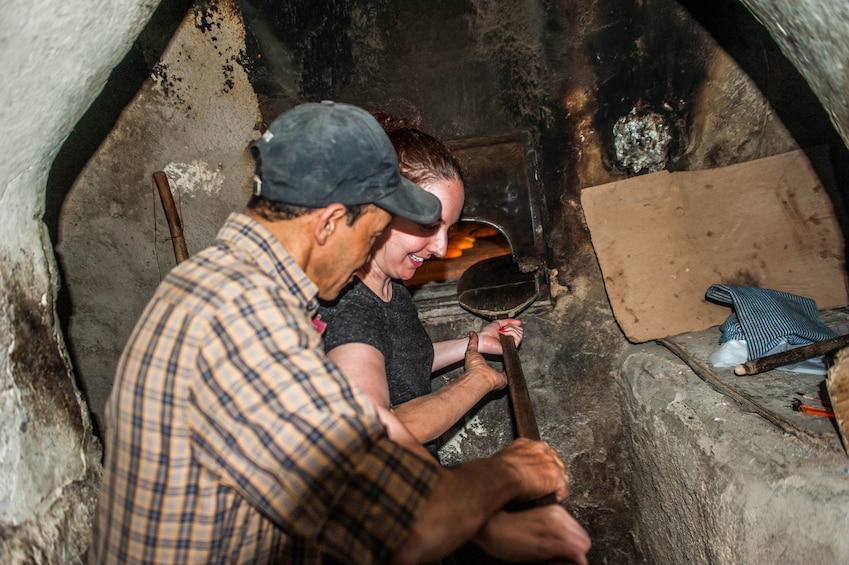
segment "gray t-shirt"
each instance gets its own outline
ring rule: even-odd
[[[421,322],[409,292],[400,281],[392,280],[392,299],[388,303],[383,301],[357,278],[334,303],[321,305],[319,312],[322,320],[327,324],[324,334],[325,350],[329,351],[338,346],[349,343],[365,343],[378,349],[384,357],[391,407],[431,392],[431,372],[434,353],[432,343]]]

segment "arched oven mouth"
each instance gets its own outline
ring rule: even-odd
[[[536,151],[527,132],[515,132],[498,136],[454,140],[446,142],[462,165],[465,183],[465,202],[459,223],[450,230],[448,252],[445,258],[427,261],[407,283],[422,318],[430,320],[467,314],[457,303],[457,283],[464,272],[474,264],[509,254],[513,262],[499,262],[500,268],[536,276],[539,292],[534,309],[551,307],[545,243],[545,229],[542,219],[542,198]],[[492,273],[496,279],[503,273]]]

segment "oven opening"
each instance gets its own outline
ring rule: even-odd
[[[510,246],[503,234],[494,226],[479,222],[461,221],[449,230],[447,252],[443,258],[427,260],[406,284],[412,293],[440,284],[456,284],[463,272],[472,265],[485,259],[510,254]]]
[[[462,219],[449,230],[447,251],[444,257],[427,260],[417,271],[413,277],[405,282],[405,286],[409,289],[422,319],[426,321],[435,322],[445,321],[469,314],[458,304],[457,284],[464,272],[470,267],[483,260],[512,254],[510,243],[499,228],[481,221],[467,220]]]
[[[460,220],[449,232],[448,250],[444,258],[427,261],[407,283],[422,319],[433,321],[468,315],[458,304],[457,283],[468,268],[485,260],[510,254],[517,272],[535,274],[541,294],[535,305],[550,305],[541,195],[536,149],[528,132],[520,131],[491,137],[450,140],[447,144],[459,161],[463,170],[465,190],[465,202]]]

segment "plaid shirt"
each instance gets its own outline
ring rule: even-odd
[[[383,561],[404,538],[422,501],[429,496],[437,463],[423,460],[389,441],[373,407],[364,394],[350,384],[324,355],[321,339],[310,322],[317,306],[317,289],[268,230],[242,214],[233,214],[219,233],[217,243],[174,268],[159,287],[136,326],[120,360],[113,389],[106,410],[105,465],[90,556],[92,563],[319,563],[323,551],[347,562],[368,563]]]

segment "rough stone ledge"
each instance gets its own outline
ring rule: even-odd
[[[634,538],[639,549],[650,563],[849,563],[849,458],[840,446],[836,430],[834,448],[824,449],[784,433],[772,424],[709,387],[686,364],[660,345],[649,343],[627,347],[621,359],[619,381],[622,388],[626,445],[631,452],[634,472],[632,479],[636,514]]]

